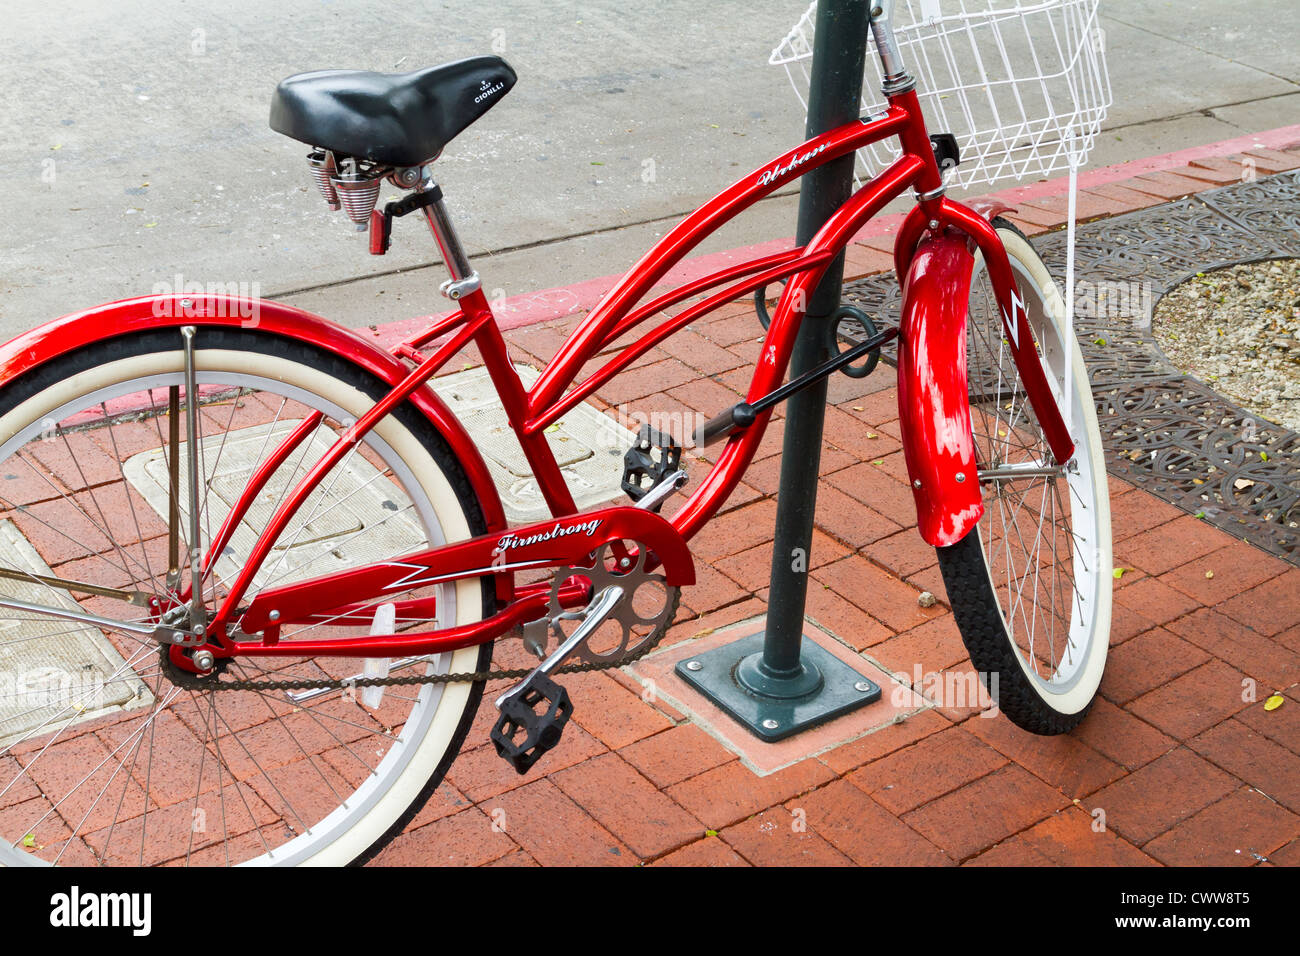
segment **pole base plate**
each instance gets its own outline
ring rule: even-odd
[[[769,680],[764,683],[770,693],[756,694],[737,681],[737,672],[747,660],[763,653],[764,633],[758,632],[717,648],[679,661],[673,670],[676,675],[760,739],[770,742],[779,741],[879,700],[883,693],[878,685],[818,645],[807,634],[802,642],[800,658],[806,672],[816,671],[822,677],[816,689],[793,696],[786,695],[779,685]],[[753,669],[752,660],[745,669]]]

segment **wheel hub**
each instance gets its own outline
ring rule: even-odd
[[[187,648],[174,645],[161,645],[160,650],[160,668],[164,676],[176,686],[188,689],[203,689],[213,686],[229,666],[232,658],[215,655],[211,647]],[[212,658],[211,665],[205,670],[200,668],[195,659],[205,654]]]

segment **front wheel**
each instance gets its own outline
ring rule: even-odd
[[[344,864],[366,860],[409,821],[446,772],[472,722],[483,684],[458,682],[389,686],[383,694],[221,688],[217,681],[339,681],[364,670],[360,659],[311,657],[234,657],[207,680],[179,671],[146,627],[189,591],[190,443],[198,442],[199,549],[205,548],[260,467],[300,424],[322,416],[269,478],[200,587],[209,611],[220,603],[271,514],[329,446],[388,390],[384,384],[336,354],[248,329],[199,327],[194,343],[196,395],[187,394],[181,332],[167,328],[117,337],[51,361],[0,388],[0,864]],[[277,541],[248,593],[485,533],[482,508],[444,438],[408,403],[377,424],[321,482]],[[427,630],[479,621],[494,609],[490,578],[475,578],[391,593],[343,616],[285,624],[279,642],[358,636],[381,622],[380,602],[414,600],[386,628]],[[487,669],[491,644],[392,663],[395,676],[473,672]],[[191,400],[196,404],[196,434],[187,433]]]
[[[978,525],[957,544],[938,549],[940,567],[955,618],[974,665],[1001,711],[1018,726],[1040,735],[1060,734],[1073,728],[1085,717],[1100,684],[1109,642],[1112,571],[1109,499],[1102,445],[1087,375],[1077,343],[1066,339],[1064,302],[1047,268],[1020,230],[1001,219],[993,221],[1008,253],[1049,382],[1069,413],[1076,454],[1064,467],[1057,467],[1018,376],[982,256],[977,256],[973,268],[967,338],[970,407],[984,514]]]

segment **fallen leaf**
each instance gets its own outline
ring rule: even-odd
[[[1234,481],[1234,488],[1238,490],[1243,490],[1254,486],[1255,482],[1253,480],[1246,478],[1239,478]]]
[[[1122,578],[1123,574],[1129,569],[1121,567],[1117,567],[1113,569],[1113,575],[1114,579],[1118,580]]]
[[[1271,712],[1281,707],[1285,699],[1281,694],[1272,694],[1266,701],[1264,705],[1264,709]]]

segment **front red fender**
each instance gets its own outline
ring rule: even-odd
[[[109,338],[139,331],[186,325],[254,328],[261,333],[305,342],[343,357],[390,385],[397,385],[409,372],[397,358],[350,330],[308,312],[270,301],[226,296],[201,296],[159,295],[116,301],[56,319],[24,333],[0,347],[0,382],[6,382],[64,354]],[[431,389],[421,387],[410,399],[429,419],[448,442],[464,469],[481,503],[489,531],[498,531],[507,527],[501,500],[481,455],[457,418]]]
[[[898,401],[905,458],[917,509],[919,530],[924,540],[936,547],[955,544],[973,528],[983,514],[972,432],[967,379],[966,326],[973,256],[964,237],[949,235],[923,242],[911,258],[904,286],[898,355]]]

